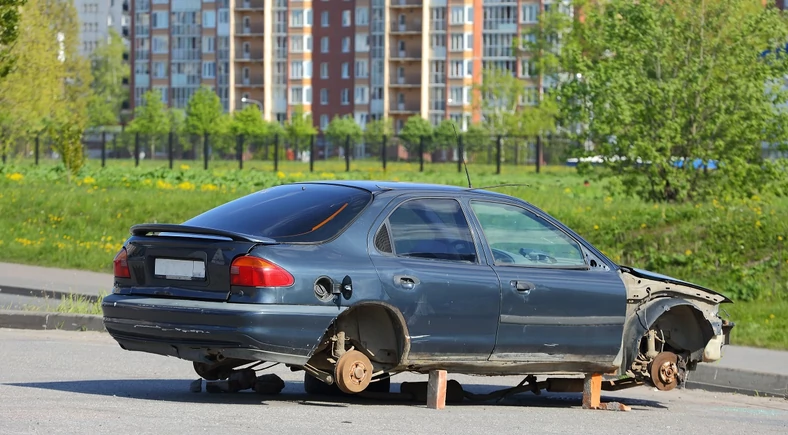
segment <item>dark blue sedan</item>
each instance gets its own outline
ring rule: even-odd
[[[443,369],[456,373],[495,375],[559,373],[599,373],[625,375],[667,390],[674,388],[698,362],[718,361],[732,325],[718,316],[719,304],[731,302],[725,296],[691,283],[616,264],[577,234],[541,210],[522,200],[487,190],[436,185],[365,181],[300,182],[269,188],[226,203],[180,224],[138,224],[114,260],[115,287],[102,303],[106,328],[123,349],[177,357],[194,362],[195,370],[207,380],[227,378],[228,370],[259,361],[278,362],[306,372],[306,385],[336,385],[344,393],[358,393],[383,378],[399,372]]]

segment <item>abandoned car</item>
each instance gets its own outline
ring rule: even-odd
[[[123,349],[176,357],[193,362],[194,369],[206,380],[224,379],[236,367],[262,361],[286,364],[293,370],[304,370],[306,390],[330,387],[352,394],[388,385],[387,378],[399,372],[426,372],[438,368],[454,373],[490,375],[588,374],[597,373],[632,377],[666,391],[675,388],[698,363],[719,360],[733,324],[718,314],[720,304],[731,301],[717,292],[666,276],[616,264],[572,230],[528,202],[487,189],[408,183],[363,181],[298,182],[269,188],[223,204],[180,224],[142,224],[131,227],[131,235],[114,259],[115,286],[102,303],[105,327]]]

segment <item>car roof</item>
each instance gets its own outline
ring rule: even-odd
[[[299,182],[295,184],[328,184],[359,188],[375,193],[397,190],[404,193],[408,192],[437,193],[452,193],[463,192],[487,196],[496,196],[501,198],[514,199],[518,199],[508,195],[476,188],[470,188],[459,186],[438,184],[391,181],[359,180],[331,180],[329,181],[311,181]]]

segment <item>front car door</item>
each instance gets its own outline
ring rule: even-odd
[[[582,370],[585,364],[593,367],[612,365],[621,345],[626,306],[626,290],[617,273],[606,265],[593,262],[594,268],[589,265],[588,250],[566,232],[536,211],[515,203],[471,199],[469,203],[477,224],[481,227],[492,265],[502,284],[500,323],[495,348],[490,360],[529,362],[562,362],[567,370],[572,367]]]
[[[450,197],[421,198],[417,197],[401,197],[394,200],[375,225],[370,255],[392,304],[400,310],[405,318],[411,339],[410,360],[415,362],[441,360],[468,361],[483,361],[488,359],[494,347],[499,314],[500,286],[497,276],[478,247],[480,240],[471,228],[466,215],[458,201]]]

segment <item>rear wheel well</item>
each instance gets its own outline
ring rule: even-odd
[[[353,347],[366,354],[375,366],[375,370],[388,370],[399,365],[408,350],[407,332],[404,319],[397,309],[385,303],[362,303],[353,306],[338,316],[327,329],[318,346],[310,359],[309,364],[317,368],[329,369],[332,364],[329,360],[334,358],[333,351],[340,331],[345,338],[347,348]]]

